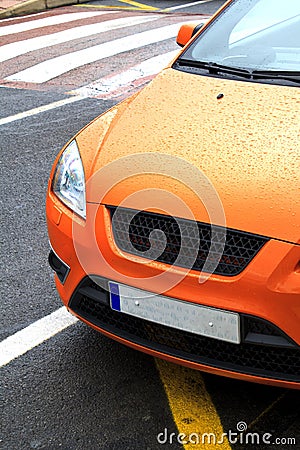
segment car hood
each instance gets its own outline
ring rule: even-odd
[[[109,127],[97,150],[97,156],[90,170],[93,175],[87,184],[87,201],[119,206],[124,201],[124,206],[139,209],[146,208],[153,211],[163,211],[181,217],[186,216],[185,205],[197,221],[212,221],[218,225],[224,225],[224,218],[214,212],[216,205],[214,195],[221,201],[228,227],[292,242],[300,243],[300,197],[299,192],[300,168],[299,126],[300,90],[295,87],[238,81],[191,74],[167,68],[137,95],[116,109]],[[172,198],[164,193],[172,192]]]

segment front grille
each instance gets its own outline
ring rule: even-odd
[[[122,208],[117,208],[110,207],[113,234],[116,244],[122,251],[149,259],[180,267],[201,271],[212,272],[219,275],[234,276],[242,272],[249,263],[268,240],[268,238],[238,231],[215,226],[212,228],[209,224],[158,214]]]
[[[109,305],[109,295],[106,289],[98,287],[87,277],[79,286],[72,297],[69,305],[71,309],[84,319],[102,329],[127,340],[166,354],[209,366],[216,367],[235,372],[288,381],[300,382],[300,348],[280,330],[269,322],[263,324],[261,319],[245,315],[241,316],[244,329],[242,333],[244,342],[238,345],[198,335],[151,322],[112,310]],[[259,332],[273,334],[280,337],[287,345],[274,346],[263,341],[265,334],[261,334],[262,338],[259,344],[247,341],[247,336],[255,330],[259,335]],[[89,295],[87,288],[94,291],[95,295]],[[101,285],[105,286],[106,282],[102,280]],[[261,331],[259,327],[258,323],[261,323]]]

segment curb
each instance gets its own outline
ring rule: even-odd
[[[0,19],[9,18],[29,14],[40,12],[45,10],[54,8],[62,6],[84,3],[87,1],[85,0],[28,0],[16,5],[11,7],[4,10],[0,11]]]

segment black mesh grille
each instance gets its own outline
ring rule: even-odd
[[[233,276],[239,274],[249,263],[257,253],[268,240],[267,238],[238,231],[214,226],[213,228],[208,224],[142,211],[138,211],[122,208],[118,208],[115,215],[116,208],[110,208],[112,219],[112,226],[114,238],[118,247],[125,252],[162,262],[171,265],[202,271],[205,263],[205,271],[226,276]]]
[[[166,354],[176,356],[183,359],[236,372],[244,373],[274,379],[300,382],[300,350],[294,342],[294,348],[286,348],[260,344],[260,345],[244,342],[238,345],[202,336],[168,327],[114,311],[109,307],[109,294],[105,293],[107,300],[103,301],[104,289],[102,293],[102,300],[98,301],[80,293],[79,287],[70,301],[70,308],[82,317],[95,325],[116,335],[149,348],[154,349]],[[272,328],[272,324],[268,324],[269,333]],[[83,282],[91,285],[90,280]],[[252,320],[248,316],[248,325]],[[255,324],[257,318],[252,318]]]
[[[245,322],[246,322],[247,332],[272,336],[281,336],[280,330],[268,323],[259,319],[246,319]]]

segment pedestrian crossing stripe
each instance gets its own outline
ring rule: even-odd
[[[47,17],[35,20],[28,21],[15,24],[7,25],[0,27],[0,36],[5,36],[18,33],[30,31],[39,28],[49,27],[50,26],[68,23],[75,21],[91,18],[107,14],[116,14],[118,11],[111,11],[103,12],[94,11],[92,12],[85,12],[73,13],[61,14]]]
[[[0,48],[0,62],[6,61],[21,55],[27,53],[71,41],[75,39],[82,38],[118,29],[141,24],[156,20],[160,17],[158,16],[139,16],[124,17],[92,24],[83,25],[58,32],[11,43],[4,45]]]
[[[167,65],[178,53],[177,49],[145,60],[141,63],[134,66],[125,71],[96,80],[89,84],[75,90],[68,92],[68,94],[79,96],[95,98],[109,99],[127,95],[130,92],[135,91],[144,85]]]
[[[40,84],[48,81],[69,71],[90,63],[146,46],[152,44],[163,41],[176,36],[181,23],[169,25],[145,31],[107,42],[49,59],[5,78],[8,81],[17,81]]]

